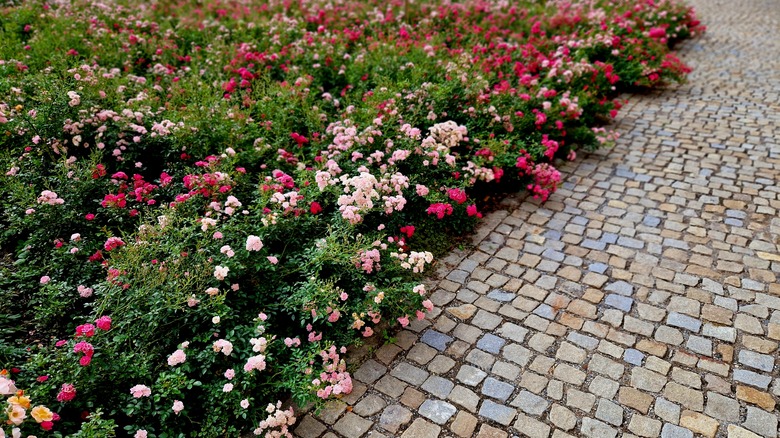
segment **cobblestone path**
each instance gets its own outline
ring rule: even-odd
[[[704,37],[683,44],[681,58],[696,69],[686,85],[644,96],[632,95],[615,129],[623,134],[616,147],[581,159],[565,168],[568,182],[545,205],[518,199],[486,218],[477,235],[473,250],[452,253],[439,268],[441,279],[432,284],[435,317],[398,334],[396,343],[383,346],[354,374],[355,389],[347,398],[329,403],[318,417],[302,417],[295,433],[302,437],[480,437],[694,437],[778,437],[780,302],[780,101],[780,4],[775,0],[693,0],[709,31]]]

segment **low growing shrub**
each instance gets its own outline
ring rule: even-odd
[[[618,113],[617,92],[682,80],[689,69],[668,50],[672,43],[703,30],[690,9],[677,1],[489,2],[269,1],[139,2],[126,0],[57,2],[34,0],[0,8],[0,259],[0,394],[8,400],[0,415],[0,436],[234,437],[247,432],[267,436],[289,436],[295,420],[288,398],[301,405],[349,394],[352,387],[345,351],[386,327],[413,325],[433,309],[425,281],[434,259],[478,222],[487,196],[522,189],[544,202],[561,182],[555,162],[610,143],[616,134],[600,126]]]

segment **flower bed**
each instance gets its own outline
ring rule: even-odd
[[[0,310],[0,392],[8,401],[0,416],[0,436],[61,434],[78,436],[193,437],[235,436],[247,431],[269,436],[288,436],[295,418],[281,398],[303,403],[348,394],[353,386],[343,358],[346,348],[374,335],[380,324],[406,326],[433,309],[422,281],[436,255],[449,248],[449,236],[467,233],[479,218],[483,194],[523,188],[545,201],[561,180],[553,161],[608,143],[615,135],[600,126],[618,111],[617,91],[682,79],[689,69],[668,51],[670,44],[702,30],[692,11],[677,1],[489,2],[469,0],[462,4],[396,2],[219,2],[97,3],[80,0],[72,3],[33,1],[0,9]]]

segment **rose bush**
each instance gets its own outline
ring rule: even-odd
[[[0,8],[0,279],[0,369],[0,392],[11,406],[0,412],[0,434],[151,437],[267,435],[288,437],[296,419],[285,400],[303,403],[349,394],[353,385],[344,357],[346,349],[388,326],[414,324],[434,309],[423,281],[436,255],[449,248],[449,236],[467,233],[481,216],[483,194],[524,189],[543,202],[562,179],[554,162],[609,143],[616,135],[602,127],[620,108],[617,92],[683,79],[689,69],[668,50],[672,43],[703,30],[692,10],[677,1],[467,2],[245,2],[65,2],[33,1]]]

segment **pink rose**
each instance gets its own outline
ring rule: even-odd
[[[103,316],[99,318],[98,318],[95,323],[99,329],[106,331],[110,330],[112,321],[110,317],[108,316]]]
[[[94,336],[95,332],[95,326],[92,324],[85,324],[77,326],[76,331],[76,337],[84,336],[85,337],[90,337]]]
[[[654,27],[656,28],[651,28],[648,33],[648,36],[652,38],[662,38],[666,36],[666,31],[664,28],[658,27]]]
[[[167,362],[169,366],[173,366],[177,365],[186,361],[186,355],[184,351],[180,349],[178,349],[168,358]]]
[[[77,392],[75,387],[71,384],[62,384],[60,391],[56,397],[58,401],[63,402],[67,402],[73,400],[75,397]]]
[[[110,251],[119,247],[125,245],[125,243],[121,238],[115,237],[111,237],[107,239],[107,240],[104,244],[104,248],[106,251]]]
[[[151,395],[151,389],[145,385],[139,384],[140,385],[136,385],[130,389],[130,393],[136,398],[147,397]]]
[[[246,250],[249,251],[259,251],[263,248],[263,244],[261,240],[258,236],[250,235],[247,239],[246,246]]]

